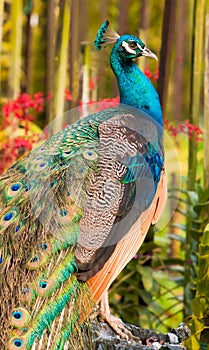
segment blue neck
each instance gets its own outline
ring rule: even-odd
[[[144,111],[154,118],[162,127],[163,122],[161,106],[159,100],[158,94],[150,81],[139,69],[136,63],[131,60],[124,61],[120,59],[116,50],[113,49],[110,58],[111,68],[112,66],[113,71],[116,76],[120,93],[120,102],[134,107]]]

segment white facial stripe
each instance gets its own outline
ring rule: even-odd
[[[136,45],[137,43],[138,48],[142,51],[143,51],[143,49],[139,43],[137,41]]]
[[[128,52],[135,55],[136,53],[136,51],[131,49],[128,45],[128,43],[124,41],[123,40],[122,45],[126,50]]]

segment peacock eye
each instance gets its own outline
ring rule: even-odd
[[[137,47],[138,47],[136,42],[129,42],[128,44],[129,48],[133,50],[137,49]]]

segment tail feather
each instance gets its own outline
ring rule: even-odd
[[[39,295],[44,296],[49,296],[53,293],[57,291],[65,281],[69,279],[71,275],[77,271],[77,267],[75,263],[72,259],[73,258],[73,254],[74,253],[70,252],[52,273],[49,278],[44,278],[44,276],[42,272],[35,282],[35,290]],[[46,272],[43,273],[46,275]]]
[[[45,304],[41,311],[39,311],[38,315],[33,321],[31,326],[25,336],[26,338],[26,349],[30,349],[34,342],[37,338],[39,339],[43,333],[45,329],[50,327],[55,318],[60,315],[69,302],[71,297],[77,294],[78,282],[76,278],[72,276],[72,278],[63,289],[59,292],[57,296],[53,301],[49,300],[47,304]]]
[[[1,177],[0,202],[1,213],[0,218],[0,299],[5,300],[0,305],[0,314],[4,316],[0,326],[0,347],[12,350],[18,349],[25,350],[29,349],[40,350],[63,348],[76,322],[83,322],[89,313],[85,310],[87,286],[77,281],[75,274],[78,270],[73,258],[79,230],[79,221],[82,215],[74,199],[69,199],[68,188],[64,187],[62,179],[64,172],[55,178],[41,179],[40,185],[35,177],[25,178],[25,168],[21,170],[17,166]],[[52,196],[57,208],[52,207]],[[82,316],[79,315],[82,309]],[[88,310],[92,309],[92,305]]]
[[[67,322],[66,323],[64,328],[62,328],[60,334],[57,338],[55,343],[52,348],[52,350],[60,350],[64,349],[65,344],[67,343],[70,336],[76,323],[79,319],[79,312],[77,311],[75,311],[73,317],[71,316],[69,321]]]
[[[11,312],[19,312],[20,318],[24,316],[24,320],[20,322],[17,314],[18,321],[11,322],[11,326],[13,329],[11,337],[8,346],[9,350],[19,349],[24,350],[34,349],[35,350],[45,350],[51,344],[50,349],[56,350],[57,349],[63,349],[71,334],[76,325],[82,324],[93,308],[93,304],[90,290],[86,284],[78,281],[75,275],[68,277],[65,274],[66,281],[62,283],[62,285],[57,288],[57,290],[50,295],[40,296],[36,298],[36,302],[33,306],[33,310],[31,316],[25,308],[17,308]]]

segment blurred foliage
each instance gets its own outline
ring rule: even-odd
[[[208,295],[209,285],[209,273],[208,275],[209,267],[209,223],[205,229],[203,234],[202,241],[200,245],[199,264],[198,263],[197,278],[196,295],[192,302],[193,315],[189,323],[192,333],[191,337],[185,341],[185,345],[190,349],[200,348],[201,349],[208,349],[209,331],[209,299]]]

